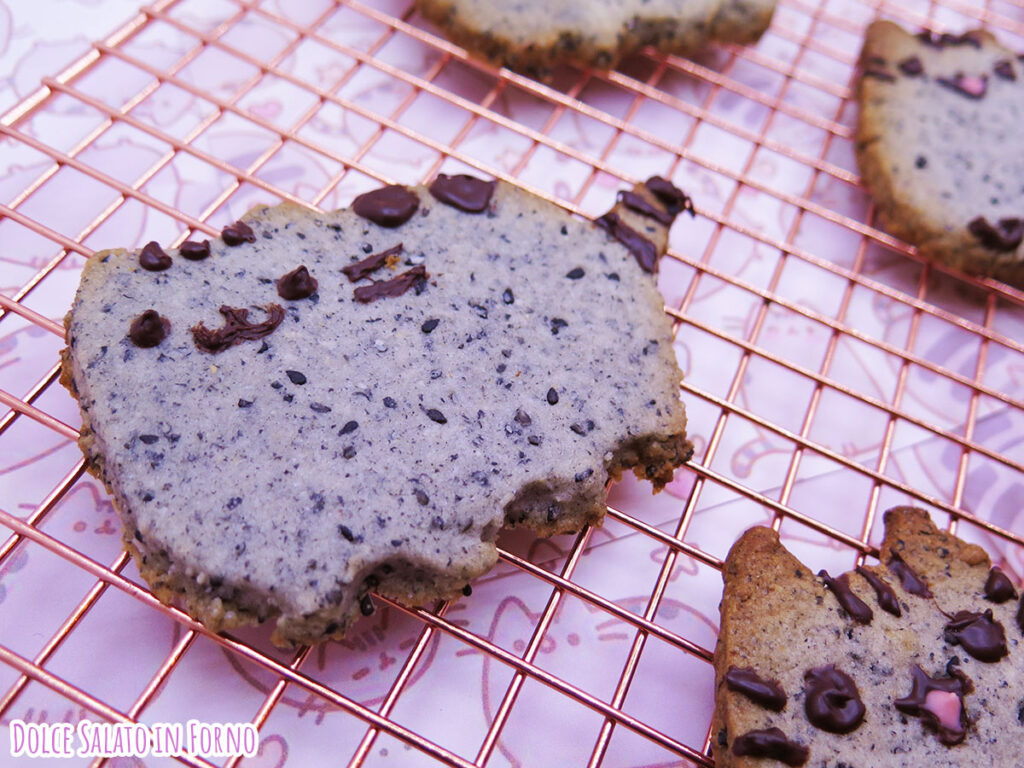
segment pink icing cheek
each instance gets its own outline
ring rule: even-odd
[[[961,712],[962,706],[959,696],[953,692],[932,690],[925,695],[924,708],[933,714],[938,720],[941,726],[952,731],[961,729]]]
[[[973,96],[979,97],[984,96],[987,88],[987,79],[976,76],[964,76],[959,79],[959,86],[967,93]]]

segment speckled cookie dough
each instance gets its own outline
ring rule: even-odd
[[[880,548],[881,563],[832,578],[825,570],[816,575],[785,549],[770,528],[752,528],[734,545],[725,562],[720,634],[715,654],[716,690],[713,743],[716,765],[725,768],[772,768],[779,766],[906,768],[964,768],[1017,765],[1024,738],[1024,617],[1018,590],[982,549],[937,529],[923,509],[897,508],[885,513],[886,534]]]
[[[878,21],[869,26],[861,55],[858,88],[859,114],[856,136],[856,154],[863,181],[873,195],[881,222],[889,232],[917,246],[922,255],[968,273],[995,278],[1024,289],[1024,150],[1024,68],[1015,53],[1001,46],[990,33],[980,30],[955,35],[924,32],[914,35],[887,21]]]
[[[84,423],[80,443],[92,471],[105,481],[122,516],[126,543],[156,594],[217,630],[277,618],[274,642],[287,645],[340,637],[361,613],[373,612],[371,591],[415,606],[455,596],[496,562],[495,538],[503,525],[523,525],[548,536],[602,521],[606,481],[631,468],[660,489],[690,454],[670,327],[651,271],[667,243],[667,225],[690,201],[661,179],[637,187],[597,223],[578,220],[555,206],[506,184],[442,175],[429,188],[388,186],[359,197],[350,209],[321,214],[290,205],[255,209],[210,242],[97,253],[86,266],[67,324],[62,380],[79,399]]]
[[[417,9],[461,46],[498,66],[505,66],[543,80],[550,76],[555,65],[566,63],[605,69],[614,67],[620,58],[650,45],[665,53],[688,54],[711,42],[748,44],[757,41],[770,24],[776,0],[559,0],[520,0],[498,4],[484,0],[417,0]]]

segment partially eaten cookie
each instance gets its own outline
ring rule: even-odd
[[[885,514],[886,533],[880,548],[881,564],[864,566],[834,577],[823,570],[816,575],[783,547],[773,529],[759,527],[747,531],[732,548],[725,563],[720,635],[715,654],[716,694],[713,740],[716,765],[731,768],[871,766],[875,768],[999,766],[1019,765],[1024,735],[1024,612],[1016,584],[978,547],[937,529],[923,509],[895,508]]]
[[[690,454],[670,327],[653,275],[674,216],[691,205],[680,191],[659,177],[622,194],[616,207],[594,224],[509,185],[462,176],[439,176],[428,188],[391,185],[359,196],[350,209],[321,214],[291,205],[254,209],[215,240],[98,253],[88,261],[69,316],[62,380],[80,400],[83,422],[80,444],[94,473],[106,483],[124,522],[124,540],[154,592],[217,630],[277,618],[274,642],[292,644],[340,637],[360,614],[373,611],[371,591],[414,605],[455,596],[496,562],[495,538],[503,525],[524,525],[546,536],[600,523],[605,512],[605,483],[630,468],[660,489]]]

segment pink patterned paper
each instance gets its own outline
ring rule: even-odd
[[[187,232],[180,215],[222,226],[253,206],[289,196],[326,208],[340,207],[381,181],[418,182],[440,170],[501,173],[593,216],[607,209],[627,177],[668,176],[693,196],[702,215],[676,224],[658,282],[670,310],[684,307],[676,344],[699,469],[682,468],[664,494],[628,477],[612,488],[605,526],[590,531],[569,579],[583,595],[564,594],[532,658],[535,666],[682,744],[702,751],[710,727],[714,674],[704,657],[716,644],[721,576],[690,551],[721,559],[743,529],[774,520],[769,500],[848,536],[880,542],[882,510],[904,502],[927,506],[943,526],[950,516],[904,488],[1024,536],[1024,352],[1024,308],[1019,297],[933,270],[854,229],[870,222],[870,200],[855,182],[850,85],[860,33],[880,5],[859,0],[784,0],[766,37],[750,51],[710,50],[691,62],[638,57],[608,77],[561,71],[547,91],[472,65],[404,29],[430,29],[401,1],[183,0],[153,4],[144,28],[22,120],[0,142],[0,204],[92,250],[171,241]],[[435,630],[395,702],[387,697],[424,629],[423,620],[387,606],[358,624],[346,641],[315,647],[300,669],[304,674],[472,762],[513,684],[522,685],[486,766],[586,766],[606,718],[449,633]],[[47,672],[125,713],[186,635],[183,626],[116,588],[107,588],[43,665]],[[137,12],[126,0],[20,3],[0,2],[0,111],[9,109]],[[275,692],[277,675],[198,634],[138,717],[140,722],[248,722]],[[97,583],[92,575],[36,543],[22,542],[0,558],[0,646],[31,661]],[[368,732],[367,722],[290,682],[262,725],[260,752],[241,765],[266,767],[347,764]],[[548,580],[507,560],[473,584],[472,595],[445,608],[445,620],[517,657],[527,653],[553,590]],[[82,456],[71,439],[22,414],[0,433],[0,510],[26,521],[75,468]],[[104,566],[120,561],[120,524],[101,482],[82,473],[36,528]],[[0,390],[20,399],[51,373],[63,343],[55,334],[10,311],[0,321]],[[0,214],[0,293],[13,298],[61,252],[55,240]],[[881,3],[881,12],[962,31],[994,5],[992,23],[1010,45],[1024,32],[1024,9],[1013,3]],[[70,722],[101,717],[35,680],[0,715],[0,766],[11,721]],[[853,568],[856,550],[787,516],[780,527],[788,546],[815,570]],[[618,722],[600,765],[636,768],[696,764]],[[21,305],[59,324],[72,299],[84,258],[72,251],[23,299]],[[545,540],[507,531],[500,547],[556,577],[574,552],[575,536]],[[440,763],[388,733],[378,735],[362,765],[426,766]],[[1024,547],[962,522],[957,533],[985,545],[1019,584],[1024,568]],[[54,382],[32,404],[77,429],[78,405]],[[272,648],[267,628],[235,632],[236,638],[286,665],[295,655]],[[639,636],[631,614],[665,631],[646,635],[628,689],[617,690]],[[0,696],[19,682],[17,669],[0,662]],[[110,766],[161,765],[168,758],[117,758]],[[641,528],[645,526],[671,540],[682,523],[682,552]],[[103,174],[103,179],[54,158],[56,152]],[[650,597],[661,579],[665,590],[655,609]],[[697,646],[690,654],[671,641],[678,636]],[[121,574],[142,585],[133,562]]]

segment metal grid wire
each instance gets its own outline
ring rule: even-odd
[[[674,571],[683,560],[720,570],[722,552],[705,551],[688,536],[696,512],[732,498],[769,512],[775,526],[830,540],[859,560],[877,554],[879,512],[895,499],[925,505],[961,535],[983,535],[1012,551],[1024,544],[1021,531],[1005,530],[967,502],[970,468],[980,460],[997,477],[1020,480],[1021,461],[977,429],[981,412],[999,407],[1019,425],[1024,403],[989,382],[990,359],[1023,361],[1024,294],[994,281],[968,278],[919,261],[914,250],[873,227],[870,206],[839,205],[829,189],[857,190],[858,179],[851,162],[851,84],[862,29],[876,14],[939,30],[988,25],[1012,43],[1024,36],[1024,1],[898,2],[782,0],[765,46],[722,49],[697,61],[646,54],[609,73],[566,70],[549,86],[477,63],[421,22],[406,2],[377,4],[346,0],[311,11],[305,4],[228,0],[216,24],[199,25],[182,0],[159,0],[148,7],[0,119],[2,135],[48,159],[47,167],[0,204],[0,220],[47,240],[53,254],[12,296],[0,295],[0,328],[16,317],[60,338],[62,326],[33,308],[33,300],[68,262],[93,253],[84,243],[132,203],[170,218],[179,242],[192,233],[215,237],[232,201],[283,199],[311,208],[346,203],[354,193],[379,183],[424,181],[454,164],[525,187],[575,213],[589,217],[601,211],[600,179],[621,187],[637,180],[615,160],[621,143],[638,144],[660,159],[659,172],[686,187],[687,172],[696,168],[729,189],[720,207],[702,205],[700,190],[692,190],[704,228],[691,239],[674,240],[660,279],[677,336],[700,335],[721,350],[720,360],[694,360],[682,387],[693,427],[700,421],[702,434],[672,526],[659,525],[613,499],[608,519],[665,550],[644,605],[623,606],[578,579],[582,559],[595,549],[594,530],[585,530],[552,562],[513,541],[500,549],[502,566],[527,575],[547,593],[523,647],[507,648],[439,604],[433,611],[388,607],[418,627],[383,698],[369,706],[319,674],[308,647],[287,658],[234,636],[215,636],[126,576],[127,554],[103,564],[45,529],[46,518],[84,475],[79,459],[26,516],[0,507],[0,523],[11,532],[0,544],[0,568],[23,547],[41,547],[87,575],[92,585],[32,659],[0,644],[0,660],[17,674],[14,684],[0,695],[1,717],[31,685],[44,685],[76,707],[108,721],[138,722],[201,636],[270,679],[252,722],[261,728],[290,691],[353,718],[362,728],[353,753],[337,756],[338,764],[363,765],[384,737],[406,744],[422,759],[450,766],[492,766],[525,687],[539,685],[599,717],[587,764],[603,765],[616,734],[627,732],[664,750],[663,765],[713,765],[708,724],[684,736],[630,709],[626,701],[653,642],[666,647],[670,663],[696,662],[707,675],[712,649],[662,619]],[[173,647],[129,706],[113,706],[47,666],[111,587],[179,626]],[[461,752],[441,745],[393,715],[438,640],[456,643],[502,667],[508,673],[479,744]],[[555,617],[571,599],[626,629],[629,648],[608,695],[599,696],[537,661]],[[31,201],[68,168],[117,197],[76,232],[56,231]],[[28,419],[71,442],[78,431],[52,412],[59,369],[56,363],[22,393],[1,392],[0,450],[17,452],[13,427]],[[955,452],[957,469],[945,493],[925,493],[892,469],[895,440],[909,428]],[[826,462],[868,488],[841,525],[796,493],[806,463]],[[718,460],[733,423],[742,422],[783,448],[770,491]],[[89,153],[108,132],[127,128],[156,140],[163,153],[129,180],[112,176]],[[212,169],[223,188],[199,209],[189,212],[149,191],[150,182],[182,160]],[[814,425],[839,400],[874,417],[879,444],[870,462],[852,457]],[[796,413],[782,415],[739,396],[751,370],[768,364],[808,394]],[[168,86],[204,101],[208,115],[179,135],[168,133],[136,108]],[[99,118],[71,147],[52,146],[31,121],[58,98],[87,108]],[[267,131],[267,146],[241,166],[202,140],[209,127],[227,117]],[[927,376],[964,392],[964,415],[944,422],[907,403],[904,394],[912,376]],[[276,156],[298,147],[338,168],[315,189],[291,190],[268,172]],[[311,137],[304,127],[328,106],[366,123],[360,146],[339,150]],[[889,367],[892,385],[883,394],[845,381],[839,360],[850,345]],[[310,83],[282,63],[310,43],[335,54],[340,64],[332,85]],[[373,150],[396,137],[431,152],[415,178],[394,178]],[[270,81],[297,94],[306,110],[277,120],[245,107],[246,96]],[[906,337],[895,341],[872,329],[850,325],[851,306],[865,302],[882,304],[905,317]],[[767,330],[779,312],[814,330],[823,343],[814,361],[776,342]],[[188,39],[185,54],[156,63],[138,54],[131,43],[158,27]],[[725,291],[750,310],[741,329],[694,309],[697,297],[710,290]],[[439,138],[428,125],[406,118],[424,96],[462,116],[456,130]],[[325,21],[342,12],[379,30],[376,38],[356,47],[325,33]],[[936,328],[970,342],[974,363],[951,362],[917,341]],[[506,136],[519,153],[512,163],[496,163],[468,141],[482,126]],[[757,281],[736,276],[728,258],[740,242],[773,255]],[[194,76],[199,59],[214,54],[247,74],[216,90]],[[290,39],[274,53],[239,44],[237,31],[251,24],[273,25]],[[581,169],[575,190],[551,189],[533,169],[553,158]],[[778,236],[740,214],[753,196],[785,212]],[[833,298],[829,311],[810,305],[787,290],[794,273],[823,286]],[[581,149],[558,137],[564,120],[585,120],[606,143]],[[370,75],[395,86],[385,109],[345,86]],[[387,54],[396,38],[417,46],[429,64],[413,75]],[[107,65],[135,72],[133,92],[110,94],[97,87]],[[758,172],[765,156],[795,168],[803,183],[782,187]],[[731,162],[701,151],[709,133],[742,148]],[[512,96],[537,105],[540,118],[527,125],[502,106]],[[761,114],[759,130],[740,125],[723,103]],[[898,281],[871,267],[887,259],[904,266]],[[823,241],[804,237],[812,225],[830,233]],[[609,91],[625,109],[607,109]],[[203,759],[180,759],[188,765],[210,765]],[[699,375],[711,363],[718,378]],[[667,84],[690,83],[686,93]]]

